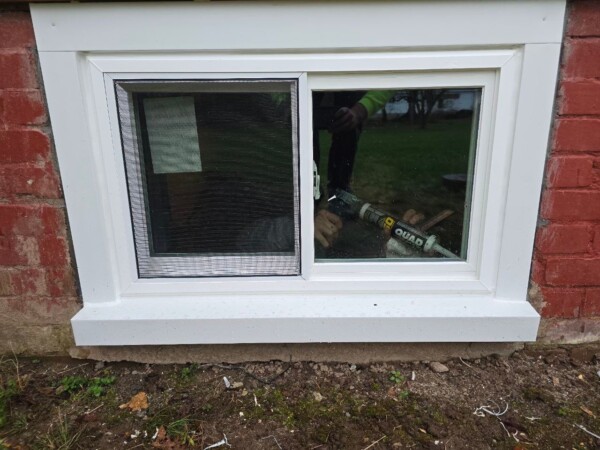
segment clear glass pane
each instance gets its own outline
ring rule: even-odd
[[[313,93],[313,148],[320,178],[321,199],[315,203],[315,256],[318,261],[376,259],[408,260],[430,258],[466,259],[472,183],[477,135],[481,88],[354,91],[326,91]]]
[[[169,264],[169,273],[175,271],[173,265],[181,264],[182,275],[214,275],[212,265],[216,257],[226,258],[223,262],[230,270],[229,274],[237,274],[232,268],[240,266],[239,275],[260,274],[295,274],[299,272],[299,222],[298,211],[296,85],[294,81],[242,81],[166,82],[119,82],[120,117],[130,192],[138,258],[147,251],[149,256]],[[143,204],[136,212],[135,199],[136,191],[143,197]],[[189,264],[183,259],[195,256],[196,262],[191,273]],[[131,139],[128,139],[127,127],[132,127]],[[276,260],[272,256],[285,256],[289,258]]]

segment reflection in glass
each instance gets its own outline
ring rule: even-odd
[[[296,81],[268,81],[241,81],[121,82],[118,86],[120,115],[138,257],[144,254],[172,265],[168,269],[176,273],[178,265],[185,266],[188,274],[196,276],[207,275],[297,274],[299,270],[299,204],[297,170],[298,153],[297,148]],[[181,257],[200,257],[193,264]]]
[[[481,93],[481,89],[469,88],[437,89],[354,91],[325,91],[313,93],[313,140],[314,158],[319,168],[321,199],[315,205],[315,255],[317,260],[351,260],[377,258],[410,259],[433,258],[466,259],[472,183]]]

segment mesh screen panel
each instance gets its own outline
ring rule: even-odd
[[[294,80],[164,81],[116,81],[115,86],[139,274],[141,278],[282,275],[298,275],[300,270],[297,110],[297,86]]]

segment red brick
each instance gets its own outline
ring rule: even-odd
[[[593,246],[592,244],[593,251],[598,252],[600,252],[600,225],[595,228],[594,233]]]
[[[584,301],[585,289],[542,288],[542,293],[544,304],[541,314],[543,317],[550,318],[574,318],[579,317],[583,302]]]
[[[589,115],[600,114],[600,82],[594,80],[577,82],[571,81],[565,81],[562,85],[562,99],[560,107],[560,114],[585,114]]]
[[[39,90],[26,90],[22,91],[6,91],[2,94],[4,106],[4,122],[8,125],[37,125],[45,123],[47,120],[45,105],[41,94]]]
[[[34,130],[25,129],[19,130],[0,131],[0,163],[16,163],[31,162],[47,160],[50,152],[50,142],[48,136],[39,130]]]
[[[43,229],[43,234],[54,235],[54,236],[64,234],[66,230],[66,225],[64,209],[62,208],[51,206],[42,206],[39,211]]]
[[[600,150],[600,119],[582,119],[570,118],[568,119],[558,119],[556,127],[556,132],[554,142],[554,149],[557,151],[596,151]]]
[[[572,39],[565,41],[566,59],[563,73],[565,78],[593,78],[600,77],[600,39],[593,38],[591,39]]]
[[[568,21],[567,34],[571,36],[600,36],[600,3],[596,0],[589,0],[572,2]]]
[[[600,285],[600,258],[549,258],[546,263],[546,270],[545,277],[548,284],[552,286],[589,286]]]
[[[77,296],[77,289],[74,274],[70,268],[51,268],[46,271],[46,283],[48,287],[48,291],[51,296],[58,297],[73,297]]]
[[[53,237],[47,236],[39,242],[40,257],[40,261],[43,266],[64,266],[69,264],[68,253],[68,248],[66,240],[62,237]]]
[[[588,190],[584,191],[578,190],[556,190],[550,189],[545,192],[540,213],[543,218],[554,220],[600,220],[600,191],[594,191]]]
[[[0,14],[0,48],[12,48],[33,47],[35,42],[32,24],[30,14],[23,12],[4,12]]]
[[[0,236],[0,266],[11,266],[34,265],[39,263],[39,256],[36,238],[30,237],[16,236],[6,237]]]
[[[37,88],[38,84],[35,64],[33,58],[29,52],[0,52],[0,89],[12,88],[13,89],[20,89]]]
[[[547,183],[548,187],[557,188],[586,187],[591,185],[594,179],[593,172],[594,159],[590,156],[571,156],[561,157],[555,156],[548,161],[547,174]]]
[[[42,198],[61,198],[59,183],[54,170],[50,167],[10,166],[0,167],[0,196],[9,197],[13,195],[30,195]]]
[[[582,310],[582,316],[587,317],[596,316],[600,316],[600,288],[589,288],[586,290],[586,294]]]
[[[531,273],[531,280],[537,284],[541,285],[545,284],[545,262],[541,260],[537,254],[535,254],[532,262]]]
[[[26,236],[32,236],[41,235],[44,230],[42,221],[40,217],[40,207],[35,205],[22,205],[0,204],[0,236],[13,236],[17,235]]]
[[[547,253],[564,253],[568,254],[577,253],[585,253],[588,249],[592,240],[592,234],[589,226],[581,225],[570,225],[550,225],[539,230],[536,242],[536,247],[540,252]]]

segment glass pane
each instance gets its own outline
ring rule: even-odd
[[[172,265],[184,264],[183,259],[195,256],[197,262],[193,273],[183,270],[181,274],[193,276],[214,275],[212,268],[214,257],[225,257],[228,269],[239,267],[238,275],[263,274],[296,274],[299,270],[299,220],[298,215],[296,83],[287,81],[240,81],[122,82],[118,84],[119,109],[129,185],[138,256],[145,254],[157,259],[168,257],[169,273],[178,271]],[[135,206],[136,192],[144,199],[138,211]],[[285,256],[289,258],[273,260],[272,256]],[[131,139],[128,138],[127,128],[131,128]],[[227,274],[236,274],[234,269]]]
[[[469,218],[481,89],[441,89],[350,91],[322,91],[313,93],[313,141],[314,157],[320,177],[321,199],[315,203],[315,256],[318,261],[375,259],[384,258],[399,260],[430,258],[466,259]]]

